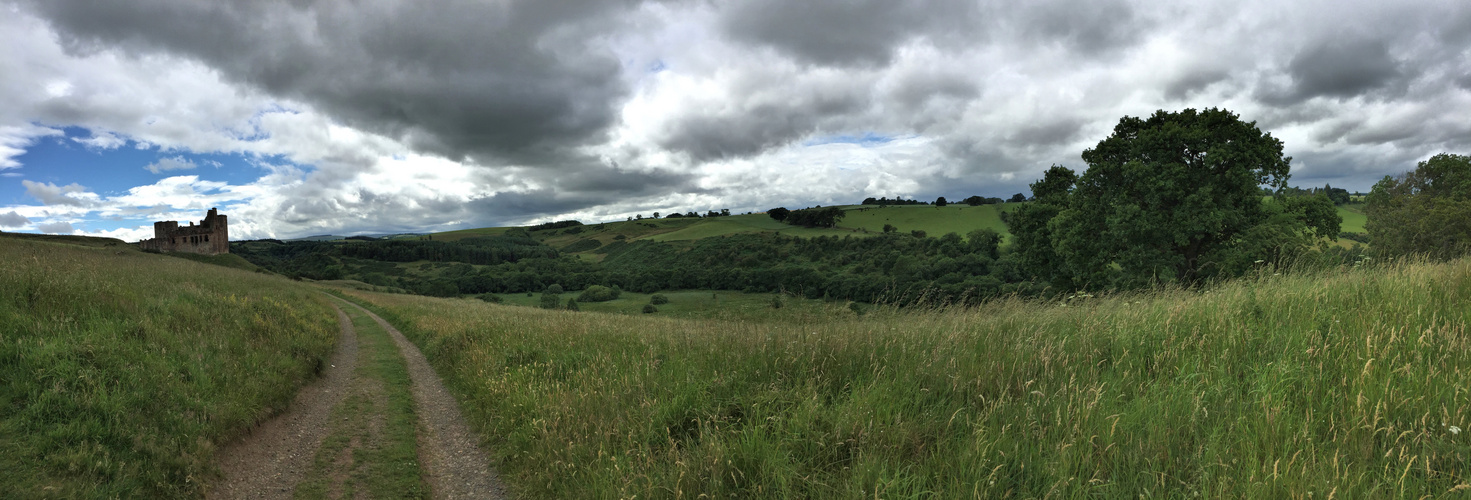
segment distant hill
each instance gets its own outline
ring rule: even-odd
[[[566,248],[583,240],[595,240],[600,246],[619,241],[691,241],[705,238],[756,233],[779,233],[783,235],[803,237],[832,236],[866,237],[879,235],[887,223],[905,234],[918,230],[936,238],[952,231],[962,236],[977,229],[988,228],[1003,234],[1003,240],[1009,239],[1010,235],[1000,217],[1001,212],[1013,210],[1021,204],[977,206],[957,205],[938,207],[930,205],[893,206],[884,207],[856,205],[840,206],[847,213],[836,228],[804,228],[777,221],[762,213],[700,218],[668,218],[596,223],[564,228],[528,231],[533,238],[555,248]],[[455,241],[470,237],[503,235],[514,227],[491,227],[428,234],[434,241]],[[594,258],[594,249],[572,252]]]
[[[119,246],[132,246],[120,239],[69,235],[62,235],[6,232],[0,231],[0,238],[8,238],[31,241],[42,241],[54,243],[61,243],[92,247]]]

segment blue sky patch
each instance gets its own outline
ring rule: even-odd
[[[885,135],[870,131],[856,135],[846,134],[817,137],[803,143],[803,146],[813,146],[826,144],[845,143],[857,144],[861,146],[868,147],[884,144],[896,140],[896,136]]]

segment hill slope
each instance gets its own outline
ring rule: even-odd
[[[146,253],[118,241],[75,237],[16,237],[0,235],[0,472],[0,489],[8,497],[109,498],[170,498],[199,496],[210,478],[214,449],[287,404],[299,386],[312,377],[330,351],[336,334],[335,315],[314,289],[276,277]]]

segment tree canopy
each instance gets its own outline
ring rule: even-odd
[[[1245,237],[1248,232],[1269,223],[1282,232],[1302,236],[1282,244],[1305,245],[1319,232],[1305,218],[1322,216],[1322,207],[1312,200],[1270,209],[1263,203],[1262,186],[1281,190],[1289,177],[1290,158],[1284,157],[1282,142],[1226,110],[1214,109],[1157,112],[1149,118],[1123,117],[1111,135],[1081,155],[1090,168],[1070,186],[1068,172],[1054,172],[1033,188],[1037,208],[1011,216],[1012,220],[1022,219],[1022,227],[1012,224],[1022,251],[1031,251],[1030,266],[1055,265],[1063,284],[1082,288],[1135,287],[1162,282],[1176,282],[1191,285],[1212,276],[1240,271],[1239,262],[1263,251]],[[1053,254],[1047,254],[1044,241],[1050,242]],[[1048,209],[1059,210],[1049,219]]]
[[[1047,224],[1067,205],[1069,194],[1078,177],[1075,172],[1062,166],[1054,165],[1045,172],[1043,178],[1030,186],[1035,198],[1032,203],[1025,204],[1006,215],[1006,222],[1014,236],[1012,247],[1021,268],[1031,275],[1061,288],[1073,288],[1069,273],[1065,273],[1064,264],[1053,247],[1052,234]]]
[[[1400,254],[1421,253],[1440,258],[1454,257],[1471,251],[1471,157],[1452,154],[1440,154],[1419,163],[1416,169],[1397,178],[1387,176],[1375,185],[1367,199],[1366,214],[1368,218],[1366,227],[1373,245],[1381,251]]]

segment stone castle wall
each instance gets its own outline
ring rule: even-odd
[[[163,221],[155,222],[155,238],[140,241],[139,245],[141,249],[168,252],[186,252],[209,255],[229,253],[228,225],[226,216],[218,214],[214,207],[208,211],[206,218],[196,225],[192,222],[187,226],[180,227],[177,221]]]

